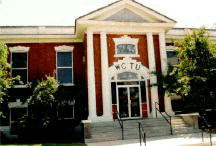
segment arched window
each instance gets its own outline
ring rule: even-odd
[[[138,79],[138,75],[136,73],[128,72],[125,72],[117,74],[117,80],[127,80]]]

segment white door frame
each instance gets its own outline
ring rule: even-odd
[[[118,113],[120,113],[119,110],[119,92],[118,92],[119,90],[117,89],[122,88],[127,88],[128,102],[128,112],[129,116],[125,118],[121,118],[124,119],[130,119],[141,118],[142,116],[142,107],[141,96],[140,81],[139,84],[135,85],[116,85],[116,89],[117,105],[117,109]],[[130,87],[138,87],[139,93],[139,102],[140,112],[140,116],[136,117],[131,117],[131,106],[130,91]]]

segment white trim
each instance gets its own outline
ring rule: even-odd
[[[116,81],[116,98],[117,102],[116,100],[117,109],[118,113],[120,113],[119,110],[119,94],[118,89],[121,88],[127,88],[128,104],[128,115],[129,113],[128,117],[124,118],[121,119],[132,119],[139,118],[143,117],[142,112],[142,102],[140,83],[141,81],[145,81],[146,84],[146,81],[144,80],[139,80],[139,84],[133,85],[117,85],[117,83]],[[129,88],[131,87],[138,87],[139,93],[139,102],[140,116],[138,117],[131,117],[131,107],[130,92],[129,93],[130,89]],[[148,105],[148,99],[147,101],[148,97],[147,92],[146,93],[146,101]],[[147,107],[147,115],[148,117],[148,113],[149,109],[147,105]],[[121,80],[118,81],[119,82],[121,82]],[[146,88],[147,90],[147,87]]]
[[[29,52],[29,48],[31,47],[17,46],[15,47],[9,47],[10,52],[12,53],[17,52],[15,53]]]
[[[132,38],[126,35],[125,35],[120,38],[113,38],[113,39],[115,43],[115,53],[114,57],[139,57],[138,52],[138,43],[139,39],[135,38]],[[135,48],[134,48],[136,52],[136,54],[117,54],[117,46],[121,44],[131,44],[135,46]]]
[[[115,54],[114,57],[140,57],[140,55],[132,54]]]
[[[114,83],[121,82],[125,82],[138,81],[139,83],[137,85],[141,86],[140,85],[140,81],[145,81],[146,90],[146,94],[147,110],[147,115],[149,118],[150,114],[149,102],[148,85],[148,79],[150,79],[149,69],[141,64],[141,62],[137,62],[137,61],[130,58],[125,58],[122,60],[118,60],[118,62],[114,62],[114,66],[113,64],[109,69],[109,78],[110,82],[116,82]],[[124,80],[117,80],[117,74],[122,73],[124,72],[132,72],[137,74],[138,75],[138,79]],[[127,67],[125,69],[121,69],[117,70],[115,66],[123,64],[124,63]],[[133,63],[133,65],[138,64],[136,65],[140,65],[140,69],[138,70],[131,68],[130,63]],[[117,86],[120,86],[116,84],[116,98],[118,98],[118,95]],[[112,78],[114,75],[114,80],[112,80]],[[142,75],[144,78],[143,80],[141,77]],[[117,105],[117,110],[119,110],[118,107]],[[142,111],[142,106],[140,110]],[[139,103],[142,104],[142,103],[143,102]],[[141,93],[141,88],[140,91]],[[142,112],[141,115],[142,117]]]
[[[73,106],[73,117],[71,118],[65,118],[63,117],[63,119],[70,119],[74,119],[75,115],[75,110],[74,112],[75,108],[74,109],[75,105],[75,100],[73,100],[71,104],[69,102],[68,104],[69,106]],[[58,115],[59,111],[59,107],[57,110],[57,115],[58,119],[62,119],[62,118],[59,118],[59,113]]]
[[[144,6],[142,6],[130,0],[123,0],[121,1],[120,1],[116,3],[101,10],[99,10],[91,14],[85,16],[80,19],[78,19],[78,21],[82,20],[86,20],[91,19],[95,17],[97,17],[104,13],[108,13],[113,11],[114,10],[122,8],[120,7],[126,8],[124,7],[128,8],[128,6],[132,8],[135,7],[134,9],[139,9],[144,12],[157,19],[159,19],[169,23],[177,23],[173,21],[158,13],[152,10],[151,9]]]
[[[165,76],[166,75],[167,69],[167,60],[166,49],[165,42],[166,44],[165,39],[165,33],[159,33],[159,39],[160,47],[160,51],[161,65],[162,72]]]
[[[166,47],[166,51],[177,51],[178,47],[177,47],[170,45],[168,46],[164,46]]]
[[[9,47],[10,53],[11,51],[11,56],[10,61],[11,67],[10,72],[11,70],[11,77],[12,75],[12,71],[15,70],[21,69],[22,70],[27,70],[27,72],[26,79],[27,77],[26,81],[27,83],[24,85],[14,85],[15,88],[26,88],[28,83],[28,58],[28,54],[30,47],[21,46],[18,46],[14,47]],[[13,53],[26,53],[27,55],[27,59],[26,57],[27,61],[26,59],[27,63],[26,65],[27,67],[25,68],[12,68],[12,63]]]
[[[146,13],[152,16],[152,17],[156,17],[154,18],[164,21],[168,23],[177,23],[173,21],[168,18],[167,18],[161,14],[158,13],[153,10],[149,9],[151,8],[144,7],[138,4],[133,2],[130,0],[128,2],[128,4],[131,6],[133,6],[144,11]]]
[[[92,32],[88,32],[87,35],[87,60],[88,82],[88,103],[89,113],[88,120],[95,121],[100,120],[97,118],[96,107],[96,97],[95,80],[95,75],[94,60],[94,56],[93,39],[93,34]]]
[[[112,108],[111,87],[109,79],[108,61],[108,57],[107,40],[107,36],[106,32],[102,32],[100,33],[101,49],[101,61],[102,67],[101,65],[102,82],[102,90],[103,112],[103,116],[107,117],[104,119],[112,121],[113,120],[112,113]]]
[[[70,46],[62,45],[63,46],[59,46],[55,47],[56,52],[73,52],[74,48],[74,46]]]
[[[73,54],[74,46],[69,46],[64,45],[60,46],[56,46],[55,48],[56,52],[56,79],[58,82],[58,69],[62,69],[60,68],[64,69],[68,68],[70,69],[71,67],[72,71],[72,83],[60,83],[61,85],[68,86],[74,86],[74,78],[73,63]],[[58,53],[59,53],[62,52],[66,52],[70,53],[70,52],[72,53],[71,58],[72,64],[71,62],[72,66],[70,67],[58,67]]]
[[[152,33],[147,33],[147,37],[148,51],[148,55],[149,67],[149,71],[152,72],[156,71],[155,53],[154,52],[154,45]],[[152,88],[151,86],[151,92],[152,104],[151,102],[152,106],[152,117],[156,117],[155,114],[156,110],[155,112],[155,102],[158,102],[158,88],[157,86],[153,86]],[[154,84],[157,83],[157,79],[155,75],[151,74],[150,79],[150,84]]]
[[[119,26],[117,27],[121,26],[123,27],[125,26],[130,27],[128,26],[139,27],[151,27],[156,28],[154,27],[169,28],[174,27],[176,23],[144,23],[128,22],[121,22],[109,21],[105,21],[89,20],[83,20],[79,21],[79,24],[84,25],[98,25],[96,26],[100,25],[105,26],[107,25],[112,26]],[[145,31],[144,29],[143,31]]]
[[[27,102],[23,104],[20,100],[21,99],[17,99],[16,102],[9,102],[8,105],[9,108],[27,108],[28,107],[28,103]]]
[[[165,33],[161,33],[159,34],[160,50],[161,66],[162,71],[163,75],[166,75],[167,73],[168,68],[167,65],[167,52],[165,52],[169,50],[166,50],[165,39]],[[165,94],[164,97],[165,111],[170,115],[174,115],[174,113],[172,109],[171,100],[171,98],[166,96]],[[174,51],[176,50],[171,50]]]
[[[145,80],[150,79],[149,69],[141,64],[141,62],[137,62],[136,60],[129,58],[125,57],[127,58],[123,58],[122,60],[118,60],[118,62],[114,62],[112,66],[109,69],[109,79],[111,80],[112,77],[115,76],[120,73],[126,72],[130,72],[137,73],[138,77],[143,76]],[[124,69],[121,68],[117,70],[116,67],[117,66],[122,66],[124,64],[126,68]],[[140,67],[139,70],[136,70],[135,67],[138,66]],[[132,69],[131,67],[132,64]]]

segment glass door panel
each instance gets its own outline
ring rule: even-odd
[[[119,105],[119,113],[121,118],[125,118],[129,117],[128,100],[128,88],[126,87],[119,87],[118,90]]]
[[[129,90],[130,88],[129,92],[130,90],[130,100],[131,106],[130,104],[131,108],[130,106],[131,112],[131,117],[140,117],[140,103],[139,92],[139,88],[137,87],[130,87]]]

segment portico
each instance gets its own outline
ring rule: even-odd
[[[78,33],[86,35],[87,40],[87,54],[88,88],[88,105],[89,115],[88,120],[95,121],[111,121],[116,116],[112,114],[115,111],[122,112],[121,108],[125,106],[126,111],[128,111],[128,117],[132,118],[132,105],[137,104],[139,113],[135,113],[141,117],[155,117],[155,102],[159,103],[164,100],[161,104],[165,103],[164,107],[166,112],[172,113],[172,111],[169,98],[163,97],[158,91],[158,87],[154,86],[150,87],[151,84],[157,83],[157,77],[150,72],[161,71],[166,74],[167,64],[166,65],[167,60],[165,46],[165,32],[170,28],[174,26],[176,22],[173,20],[130,0],[123,0],[97,11],[79,18],[77,22]],[[127,76],[128,73],[128,79],[126,78],[127,86],[118,85],[118,76],[124,75]],[[131,99],[132,95],[129,95],[132,90],[137,90],[137,93],[139,101],[133,103]],[[141,88],[142,80],[145,85],[145,100],[141,99],[143,87]],[[127,97],[125,101],[125,105],[121,105],[121,99],[124,90]],[[135,85],[129,80],[137,81],[140,83]],[[112,86],[112,85],[115,81],[116,86],[115,92]],[[131,80],[129,76],[134,74],[136,77]],[[117,97],[113,97],[114,93],[114,91]]]

